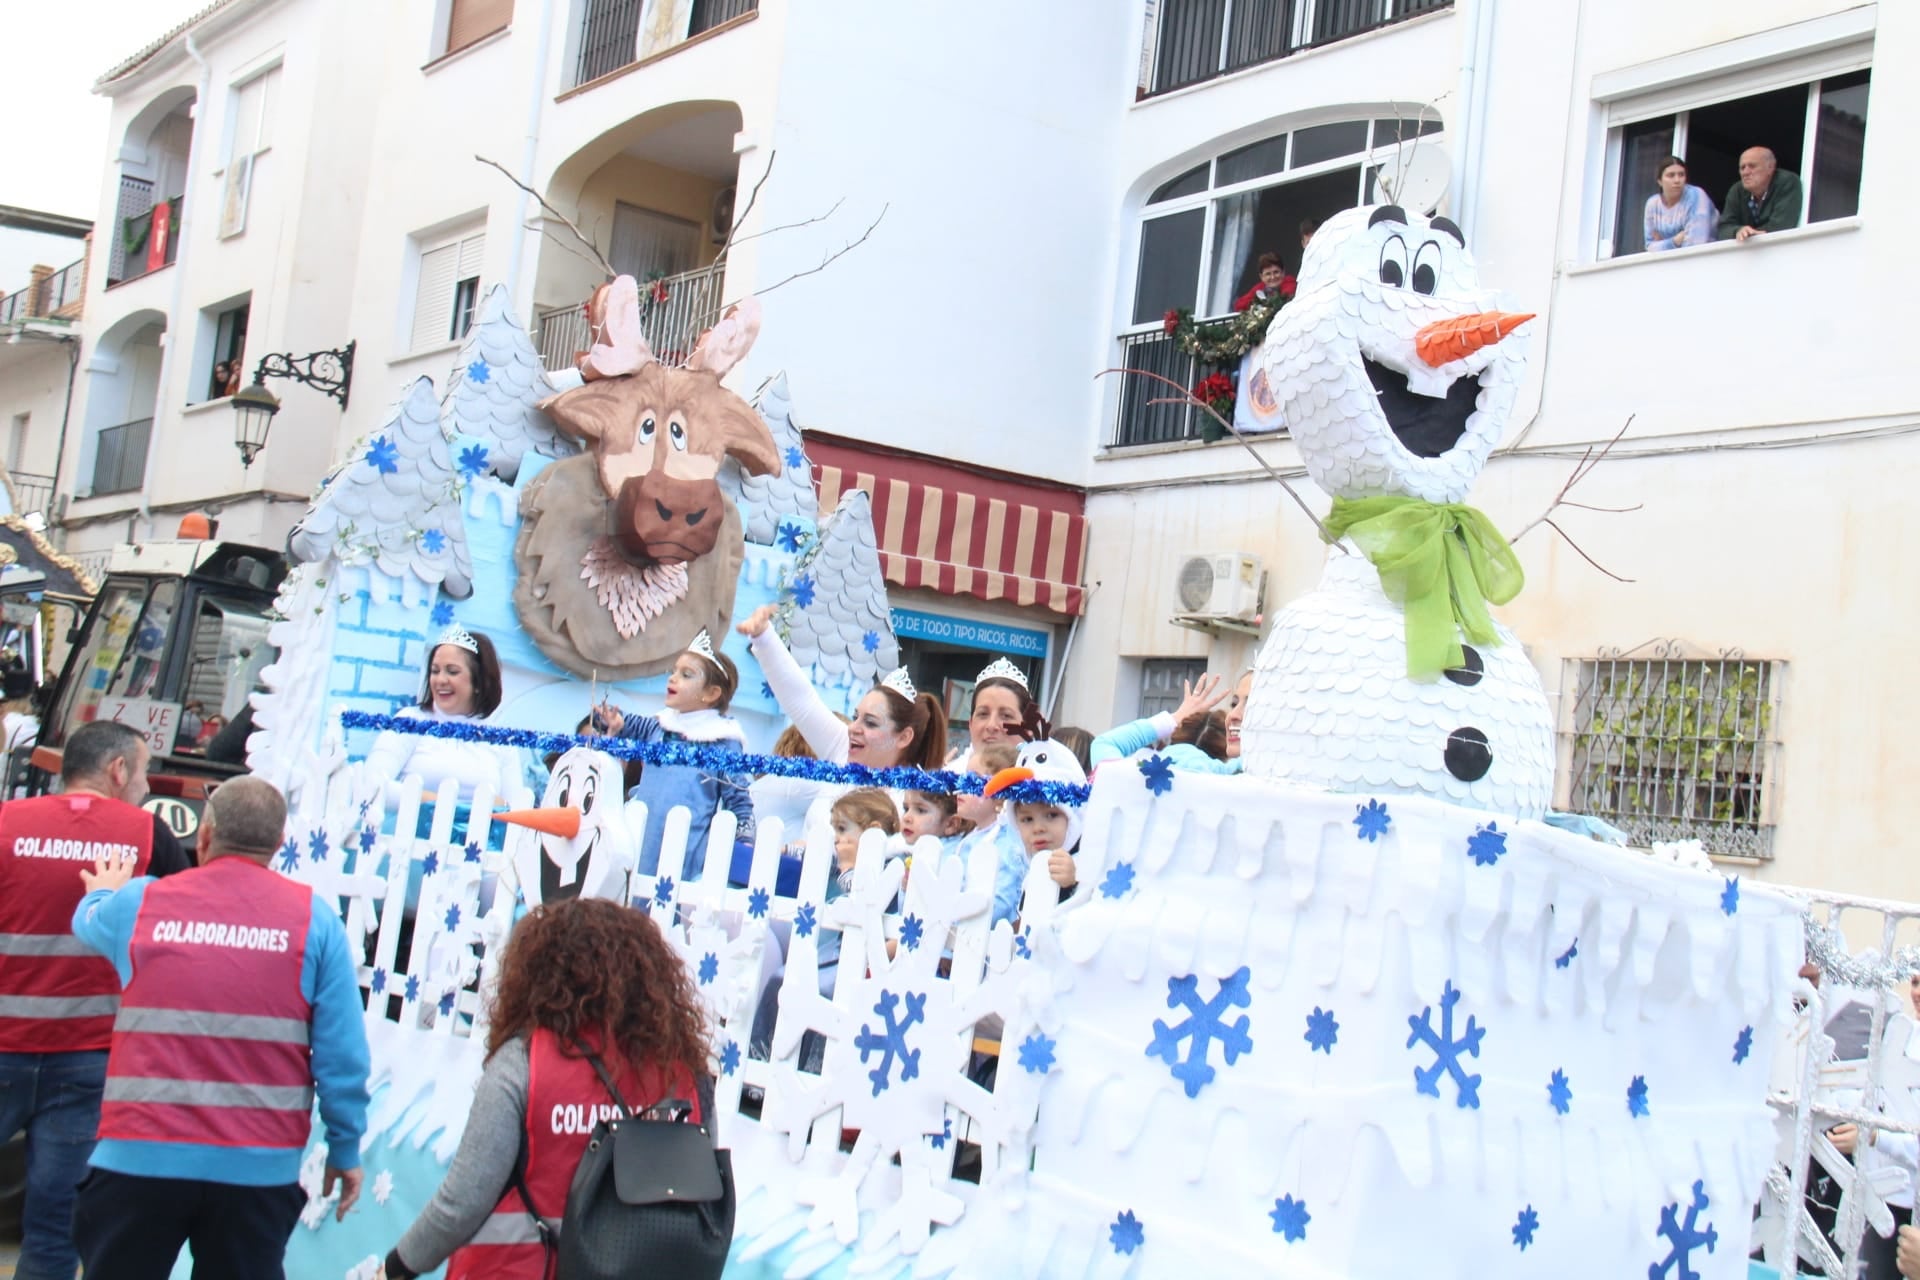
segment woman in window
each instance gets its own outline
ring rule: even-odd
[[[1650,252],[1671,250],[1712,241],[1719,210],[1705,191],[1688,183],[1686,163],[1677,156],[1666,156],[1661,163],[1658,192],[1648,199],[1645,209],[1645,249]]]

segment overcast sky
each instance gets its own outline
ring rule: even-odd
[[[0,203],[89,218],[95,215],[107,162],[108,100],[91,93],[91,84],[102,73],[209,3],[205,0],[0,0],[0,49],[7,49],[6,84],[10,120],[0,131]]]

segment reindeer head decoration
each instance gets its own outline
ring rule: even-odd
[[[716,483],[721,464],[730,454],[755,476],[776,472],[781,463],[770,432],[754,410],[720,383],[757,337],[761,311],[752,298],[740,303],[697,343],[685,367],[670,367],[656,359],[640,332],[637,285],[623,276],[597,292],[589,308],[595,344],[578,362],[586,383],[540,404],[559,428],[584,440],[589,453],[553,464],[524,491],[521,503],[523,526],[515,554],[523,569],[514,594],[524,627],[547,655],[569,670],[631,676],[662,670],[702,626],[717,633],[727,626],[744,547],[740,516]]]

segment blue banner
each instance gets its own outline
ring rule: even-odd
[[[920,639],[997,653],[1038,658],[1046,657],[1050,641],[1050,631],[982,622],[894,607],[890,612],[895,635],[901,639]]]

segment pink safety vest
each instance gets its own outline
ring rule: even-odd
[[[154,831],[153,815],[117,799],[83,793],[12,800],[0,806],[0,1053],[39,1053],[107,1050],[121,987],[112,963],[72,936],[72,917],[85,891],[79,873],[105,853],[134,853],[137,875],[148,872]]]
[[[99,1138],[298,1150],[307,1143],[314,1090],[310,1062],[310,1005],[301,992],[301,976],[313,909],[312,889],[245,858],[228,856],[146,886],[131,945],[132,970],[113,1028]]]
[[[546,1030],[535,1030],[529,1044],[530,1072],[525,1129],[528,1158],[525,1183],[544,1219],[560,1227],[572,1179],[598,1121],[618,1116],[618,1108],[589,1061],[563,1054],[558,1039]],[[533,1223],[517,1190],[509,1186],[471,1241],[454,1252],[447,1262],[446,1280],[544,1280],[546,1258]],[[655,1064],[635,1070],[605,1053],[599,1054],[629,1104],[643,1110],[666,1098],[666,1073]],[[697,1120],[699,1105],[690,1074],[681,1067],[675,1093],[693,1103]]]

